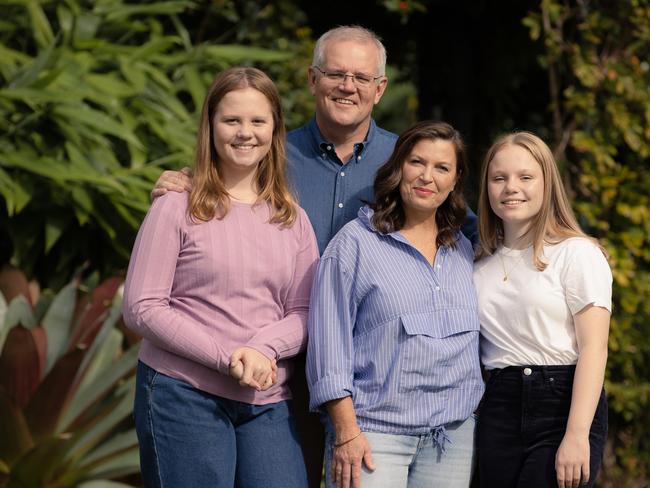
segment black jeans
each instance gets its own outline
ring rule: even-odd
[[[486,391],[480,406],[477,431],[480,486],[490,488],[544,488],[557,487],[555,468],[555,455],[565,433],[570,406],[575,366],[520,366],[494,371],[488,381]],[[602,391],[590,431],[590,480],[587,486],[593,486],[601,463],[607,435],[608,416],[606,398]]]

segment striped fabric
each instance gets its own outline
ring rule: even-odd
[[[375,231],[370,221],[373,211],[365,206],[359,212],[359,218],[346,225],[333,239],[322,256],[313,287],[308,325],[309,333],[307,375],[311,396],[310,407],[317,411],[325,402],[351,395],[360,427],[366,431],[408,435],[424,434],[451,422],[468,418],[477,406],[484,389],[479,366],[477,299],[472,280],[473,253],[469,241],[459,232],[457,249],[439,248],[434,267],[398,232],[382,235]]]

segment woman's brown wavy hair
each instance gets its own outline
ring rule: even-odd
[[[464,184],[468,171],[467,159],[465,145],[458,131],[445,122],[425,121],[416,124],[401,134],[396,142],[394,150],[386,163],[378,170],[374,184],[375,200],[374,204],[370,205],[374,212],[372,220],[374,226],[381,233],[385,234],[397,231],[403,228],[406,219],[399,187],[402,179],[402,168],[414,147],[420,140],[443,140],[452,143],[456,156],[456,183],[454,189],[436,212],[436,222],[438,227],[437,246],[456,247],[456,236],[466,216],[466,202],[463,194]]]
[[[223,219],[230,207],[230,199],[219,172],[219,160],[215,147],[213,136],[213,121],[218,105],[225,95],[232,91],[247,88],[252,88],[262,93],[271,104],[274,126],[270,150],[258,165],[256,176],[259,191],[258,202],[268,202],[275,211],[270,221],[285,226],[292,226],[297,216],[297,205],[286,181],[285,129],[279,94],[272,80],[263,72],[255,68],[245,67],[234,67],[220,73],[211,84],[204,103],[197,138],[197,146],[193,176],[193,187],[189,199],[189,214],[194,220],[208,221],[215,217]]]

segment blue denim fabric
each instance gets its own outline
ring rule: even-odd
[[[361,483],[362,488],[465,488],[469,486],[474,466],[475,417],[471,415],[468,419],[451,423],[444,426],[444,435],[438,435],[434,431],[421,435],[400,435],[369,432],[364,433],[371,446],[372,457],[376,468],[373,472],[362,466]],[[336,486],[330,472],[335,436],[330,431],[326,434],[325,461],[326,487],[332,488]]]
[[[146,487],[174,488],[189,487],[243,488],[276,487],[307,487],[305,466],[287,401],[264,405],[253,405],[226,399],[201,391],[186,383],[157,372],[140,361],[138,366],[134,412],[139,443],[142,476]]]
[[[556,488],[555,455],[565,433],[571,401],[575,366],[520,366],[504,368],[492,374],[487,385],[486,392],[480,405],[477,432],[480,483],[482,487]],[[608,416],[606,398],[602,391],[590,431],[590,481],[585,486],[593,486],[601,463],[607,435]],[[526,374],[525,368],[530,368],[530,374]]]

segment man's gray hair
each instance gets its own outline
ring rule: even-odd
[[[377,75],[381,76],[385,76],[386,54],[386,50],[379,37],[372,31],[363,27],[355,25],[350,25],[346,26],[341,26],[331,29],[326,32],[318,39],[314,48],[312,65],[320,67],[325,63],[325,50],[326,44],[330,41],[352,41],[373,43],[376,47],[378,52],[378,70]]]

